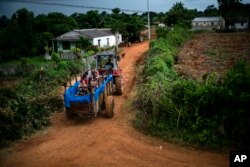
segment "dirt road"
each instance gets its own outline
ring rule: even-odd
[[[129,48],[124,48],[125,56],[120,63],[123,69],[125,76],[125,92],[123,96],[114,98],[116,103],[115,110],[115,116],[111,119],[107,119],[100,117],[90,120],[74,119],[70,120],[65,117],[64,113],[57,113],[52,116],[52,126],[48,129],[46,133],[35,136],[19,143],[12,147],[0,152],[0,166],[5,167],[26,167],[30,166],[34,167],[53,166],[75,166],[98,167],[115,166],[131,167],[138,166],[149,167],[168,166],[172,167],[179,166],[195,166],[199,167],[203,166],[229,166],[228,155],[210,152],[177,145],[159,140],[152,137],[146,136],[135,130],[131,125],[130,121],[134,115],[133,108],[129,107],[129,96],[133,87],[135,79],[135,68],[140,59],[148,48],[148,42],[142,42],[144,43],[136,44]]]

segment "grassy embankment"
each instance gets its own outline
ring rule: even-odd
[[[150,49],[143,72],[143,81],[138,86],[137,95],[135,99],[135,103],[139,109],[134,125],[143,131],[170,141],[193,144],[208,148],[212,148],[221,149],[229,146],[249,148],[248,136],[250,136],[249,106],[250,102],[250,69],[248,63],[240,61],[226,74],[220,80],[216,72],[204,75],[204,81],[199,81],[180,75],[172,68],[176,61],[178,52],[184,42],[191,38],[194,33],[177,26],[174,30],[164,30],[158,31],[158,38],[150,43]]]

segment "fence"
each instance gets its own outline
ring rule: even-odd
[[[60,59],[65,59],[69,60],[76,59],[76,55],[74,53],[70,52],[60,52],[59,55]]]

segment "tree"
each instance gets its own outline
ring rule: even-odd
[[[99,23],[101,23],[101,15],[98,14],[100,13],[96,10],[90,10],[92,11],[88,11],[85,15],[82,21],[86,22],[85,23],[85,24],[84,28],[100,28],[103,26]]]
[[[227,18],[228,17],[237,17],[241,12],[241,10],[244,5],[241,3],[239,3],[243,0],[218,0],[218,2],[219,10],[222,15],[223,16]]]
[[[51,33],[55,36],[57,36],[62,35],[62,34],[67,32],[78,27],[77,24],[77,23],[72,17],[68,17],[65,15],[61,13],[56,13],[57,12],[53,13],[49,13],[46,20],[44,20],[46,24],[47,21],[48,28],[47,26],[48,30],[47,31]]]
[[[0,17],[0,31],[5,28],[6,28],[10,21],[7,17],[7,16],[4,15]]]
[[[81,37],[76,43],[76,47],[77,47],[83,50],[87,51],[88,49],[92,44],[89,39]]]
[[[28,11],[27,9],[23,8],[14,13],[10,21],[6,27],[1,33],[1,54],[0,52],[1,59],[5,61],[8,60],[14,59],[18,59],[23,56],[31,56],[35,54],[37,50],[35,46],[36,42],[35,37],[33,31],[34,19],[34,15],[33,13]]]
[[[184,4],[181,2],[177,2],[169,11],[168,13],[167,11],[167,16],[165,21],[166,25],[171,26],[171,27],[177,24],[180,24],[184,26],[189,27],[191,26],[191,21],[195,16],[195,12],[184,7]]]
[[[211,5],[207,6],[207,7],[204,11],[204,15],[207,16],[218,16],[219,14],[219,12],[217,8],[213,5]]]
[[[225,18],[226,22],[226,26],[229,26],[233,20],[241,18],[249,18],[250,16],[250,5],[248,4],[242,4],[241,1],[243,0],[218,0],[219,10],[220,14]]]
[[[132,35],[136,35],[136,34],[140,33],[141,30],[144,29],[145,25],[142,19],[137,15],[132,15],[128,17],[128,20],[126,29],[128,33],[128,34]]]
[[[121,10],[118,8],[114,8],[113,10],[112,8],[112,12],[114,15],[118,15],[119,14]]]

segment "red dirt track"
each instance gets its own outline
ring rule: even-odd
[[[120,63],[125,77],[125,93],[121,96],[115,96],[115,116],[111,119],[106,119],[100,116],[96,119],[84,120],[79,118],[67,119],[64,112],[56,113],[52,116],[52,126],[43,134],[34,136],[29,139],[20,142],[9,148],[0,151],[0,167],[31,167],[57,166],[61,167],[66,166],[107,167],[135,167],[139,166],[148,167],[178,167],[189,166],[206,167],[204,166],[220,167],[229,166],[228,154],[218,153],[182,146],[167,142],[142,134],[132,127],[131,121],[134,117],[134,109],[129,106],[129,98],[133,88],[136,78],[136,66],[143,58],[144,54],[148,49],[148,42],[142,42],[123,49],[126,54]]]

